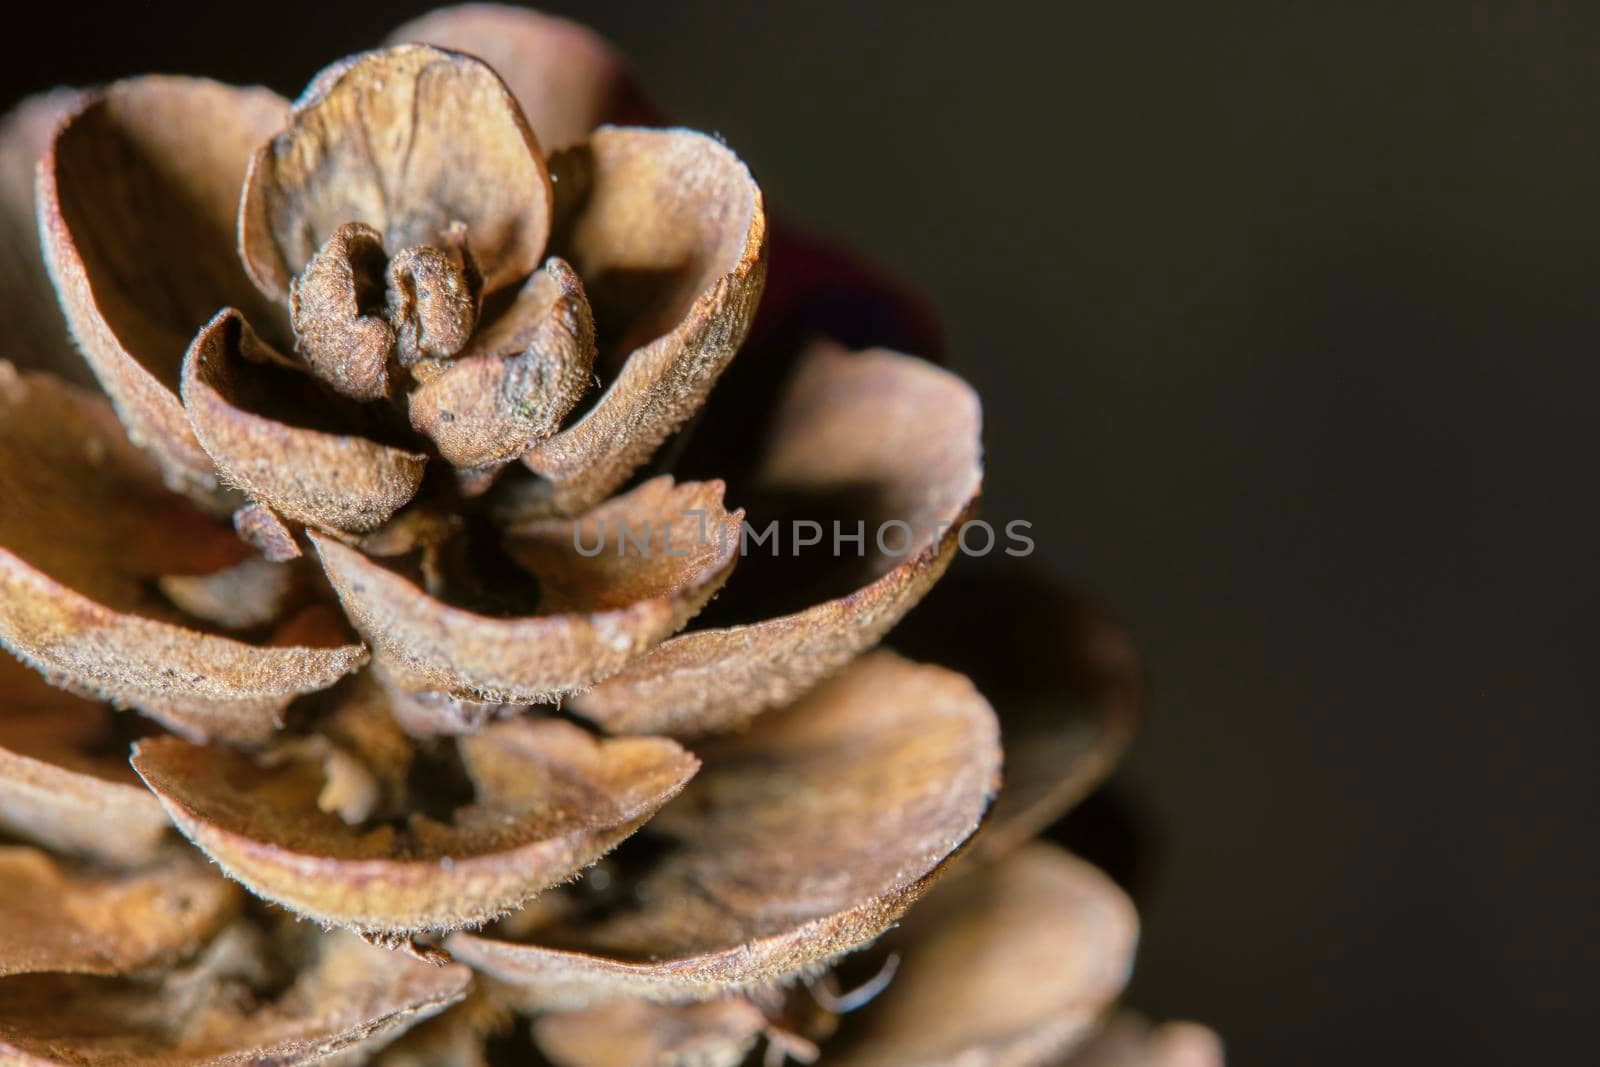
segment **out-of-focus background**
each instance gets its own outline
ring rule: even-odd
[[[646,90],[678,122],[721,133],[754,170],[773,206],[851,244],[919,288],[943,313],[952,363],[987,401],[988,517],[1033,521],[1041,568],[1109,605],[1134,634],[1144,658],[1149,717],[1129,761],[1090,812],[1113,830],[1081,831],[1088,849],[1134,882],[1146,925],[1132,1000],[1156,1016],[1203,1018],[1224,1032],[1234,1062],[1503,1064],[1569,1060],[1591,1015],[1597,928],[1595,659],[1597,412],[1600,408],[1600,11],[1569,3],[1260,4],[610,3],[547,3],[590,23],[632,55]],[[426,4],[403,0],[45,5],[9,25],[0,97],[147,70],[194,72],[294,91],[327,60],[368,45]]]

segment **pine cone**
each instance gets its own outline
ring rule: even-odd
[[[78,1063],[305,1062],[337,1055],[400,1064],[483,1064],[491,1052],[567,1065],[782,1063],[1049,1065],[1078,1048],[1115,1064],[1217,1059],[1205,1032],[1103,1024],[1128,975],[1137,927],[1131,904],[1103,874],[1032,836],[1101,779],[1126,740],[1134,698],[1130,656],[1110,627],[1081,615],[1041,624],[1051,700],[1008,692],[998,714],[964,675],[872,649],[949,567],[981,490],[979,400],[957,376],[912,355],[846,348],[863,307],[910,339],[928,336],[913,305],[768,219],[750,172],[720,140],[652,121],[613,50],[573,24],[513,9],[471,6],[437,11],[320,73],[297,101],[193,78],[150,76],[27,100],[0,130],[0,327],[15,363],[0,363],[0,645],[0,779],[0,884],[0,1061]],[[1082,690],[1067,710],[1054,697],[1069,676]],[[1002,721],[1013,751],[1002,791]],[[775,282],[757,319],[770,257]]]

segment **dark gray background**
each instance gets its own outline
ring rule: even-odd
[[[1150,721],[1111,794],[1148,855],[1140,893],[1147,927],[1133,999],[1155,1014],[1204,1018],[1223,1030],[1236,1062],[1536,1062],[1574,1051],[1592,999],[1595,934],[1593,643],[1597,260],[1600,256],[1600,21],[1573,3],[874,5],[828,1],[789,5],[563,4],[631,52],[650,94],[680,122],[721,132],[754,169],[772,203],[851,243],[921,288],[943,312],[954,364],[986,397],[990,517],[1032,519],[1045,566],[1110,604],[1135,633],[1146,661]],[[151,69],[191,71],[294,90],[327,59],[373,42],[420,3],[45,5],[36,37],[11,27],[3,95]]]

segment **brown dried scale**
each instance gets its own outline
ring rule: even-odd
[[[481,57],[505,78],[544,149],[560,149],[579,142],[601,123],[626,120],[639,107],[624,59],[610,43],[579,24],[557,16],[502,4],[470,3],[438,9],[403,25],[389,36],[390,42],[420,42]]]
[[[111,867],[133,867],[150,861],[169,834],[169,823],[157,800],[144,789],[115,746],[110,709],[52,687],[26,668],[7,657],[0,659],[0,833],[42,845],[58,853],[89,858]]]
[[[698,537],[700,512],[715,530],[720,523],[736,523],[743,513],[724,511],[721,483],[674,483],[665,477],[652,480],[592,510],[577,525],[561,519],[523,525],[506,548],[542,582],[540,614],[508,618],[490,617],[450,605],[363,553],[322,535],[311,536],[329,578],[353,624],[376,649],[390,678],[407,690],[440,693],[479,702],[529,704],[553,699],[592,685],[678,629],[699,610],[726,579],[736,560],[737,542]],[[663,522],[673,551],[661,551]],[[651,545],[634,540],[648,529]]]
[[[396,1041],[381,1050],[373,1061],[379,1067],[489,1067],[488,1042],[507,1033],[515,1023],[512,1011],[502,1002],[499,991],[480,981],[475,981],[467,996],[457,1004],[410,1029]]]
[[[240,249],[248,272],[263,294],[286,301],[291,283],[340,225],[363,223],[382,237],[382,246],[391,256],[411,247],[436,247],[459,222],[489,294],[534,271],[549,232],[551,189],[542,153],[511,93],[493,70],[473,57],[411,43],[365,53],[327,68],[296,103],[285,129],[254,152],[239,209]]]
[[[988,867],[959,870],[946,879],[889,939],[902,957],[893,981],[830,1056],[830,1061],[851,1067],[928,1067],[956,1063],[985,1067],[1045,1067],[1091,1032],[1103,1010],[1120,994],[1130,972],[1139,924],[1130,901],[1103,873],[1051,845],[1035,843]]]
[[[906,654],[938,662],[968,674],[997,710],[1006,752],[1005,781],[976,848],[987,855],[1001,855],[1038,835],[1089,795],[1112,771],[1132,737],[1140,711],[1141,681],[1137,657],[1128,634],[1089,599],[1067,588],[1047,571],[1023,559],[987,560],[962,568],[942,581],[919,611],[893,632],[894,647]],[[949,619],[986,619],[1004,616],[1013,624],[1005,627],[951,627]]]
[[[526,1006],[576,1008],[624,995],[668,1003],[707,999],[724,992],[806,974],[873,940],[894,924],[976,829],[999,781],[1000,750],[993,712],[962,676],[876,652],[782,711],[763,717],[746,733],[699,748],[706,767],[681,798],[651,824],[680,844],[636,885],[632,906],[588,924],[571,924],[537,932],[531,944],[500,940],[490,934],[454,934],[447,943],[455,957],[522,990]]]
[[[239,192],[252,150],[285,120],[287,102],[265,89],[241,89],[198,78],[151,76],[126,80],[87,95],[58,130],[38,173],[39,222],[45,258],[75,340],[112,401],[132,440],[150,451],[170,486],[216,508],[227,500],[212,465],[194,438],[176,395],[182,358],[193,334],[223,305],[242,307],[258,322],[272,322],[275,314],[244,277],[233,238]]]
[[[314,374],[338,392],[358,400],[376,400],[390,395],[389,362],[395,342],[395,332],[384,314],[386,298],[383,281],[387,264],[380,232],[360,222],[348,222],[337,226],[291,283],[289,305],[297,353]]]
[[[136,745],[132,763],[185,835],[229,874],[258,894],[313,919],[388,940],[482,923],[521,905],[541,890],[569,879],[648,820],[694,774],[699,762],[671,741],[645,738],[598,740],[565,721],[520,720],[493,724],[458,742],[460,757],[476,795],[444,821],[416,810],[400,820],[350,824],[323,802],[328,779],[321,759],[268,760],[168,739],[145,740]]]
[[[176,850],[156,865],[129,873],[108,873],[85,866],[57,861],[44,851],[32,847],[0,846],[0,976],[35,973],[123,975],[157,970],[195,954],[237,911],[239,890],[190,851]]]
[[[258,504],[249,504],[233,513],[233,525],[242,541],[270,562],[283,562],[300,557],[302,552],[292,530],[270,509]]]
[[[545,508],[560,515],[581,512],[609,495],[697,410],[745,338],[766,278],[766,225],[761,193],[743,163],[718,140],[692,131],[608,127],[597,130],[585,144],[557,155],[552,165],[559,175],[561,229],[554,247],[585,280],[599,327],[613,337],[625,361],[599,400],[568,428],[529,450],[523,462],[547,481]]]
[[[0,294],[0,335],[7,339],[5,354],[23,370],[52,372],[80,385],[93,385],[94,373],[74,348],[44,264],[35,204],[35,176],[38,162],[45,153],[61,120],[78,106],[81,94],[76,90],[60,88],[25,98],[0,120]]]
[[[210,575],[168,575],[159,579],[157,585],[163,595],[185,613],[226,630],[248,630],[267,625],[282,617],[302,587],[301,572],[293,566],[252,556]]]
[[[738,1067],[758,1041],[767,1024],[761,1009],[740,997],[684,1005],[662,1005],[639,1000],[615,1000],[586,1009],[542,1016],[534,1024],[535,1039],[541,1052],[558,1067]]]
[[[286,423],[250,410],[246,405],[253,392],[251,378],[270,366],[281,367],[283,358],[264,345],[240,314],[230,309],[218,313],[197,336],[183,363],[183,396],[185,407],[200,441],[226,479],[285,519],[317,528],[364,533],[376,530],[413,498],[421,484],[428,457],[350,434],[331,433]]]
[[[579,277],[566,262],[554,257],[522,287],[511,307],[479,333],[466,350],[409,395],[411,426],[431,439],[443,458],[457,467],[471,469],[506,463],[524,454],[536,442],[552,436],[589,386],[595,357],[595,323]]]
[[[980,403],[970,388],[954,375],[915,358],[879,350],[852,354],[832,345],[818,345],[804,357],[778,408],[757,479],[765,493],[789,507],[794,498],[814,505],[821,515],[841,497],[849,500],[850,515],[837,521],[863,535],[862,557],[843,551],[825,561],[833,576],[790,572],[797,549],[780,544],[781,559],[762,559],[754,547],[741,580],[766,583],[777,598],[798,581],[845,588],[840,595],[799,611],[742,625],[689,632],[664,643],[575,702],[578,710],[610,730],[695,735],[731,730],[765,709],[792,699],[878,641],[940,578],[957,552],[961,524],[974,513],[982,481]],[[759,532],[771,518],[756,503],[749,524]]]
[[[285,948],[249,931],[225,931],[197,961],[150,978],[111,978],[56,974],[25,975],[0,980],[0,1061],[28,1065],[66,1063],[103,1067],[167,1067],[248,1062],[290,1065],[320,1061],[342,1051],[361,1056],[461,999],[470,987],[470,971],[457,965],[438,966],[401,957],[347,935],[324,935],[303,927],[273,940],[298,942]],[[275,972],[290,970],[290,980],[279,990]]]
[[[236,562],[244,550],[232,533],[163,488],[155,468],[122,436],[106,402],[48,378],[22,375],[0,361],[0,494],[8,503],[0,512],[0,644],[56,683],[134,708],[189,736],[239,741],[261,740],[275,729],[282,711],[295,696],[328,687],[366,660],[359,645],[264,647],[197,631],[153,587],[167,574],[206,574]]]

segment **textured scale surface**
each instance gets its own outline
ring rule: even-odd
[[[661,123],[612,47],[574,23],[522,9],[473,4],[434,11],[322,71],[293,103],[267,90],[156,74],[30,98],[0,128],[0,648],[0,1063],[110,1065],[377,1063],[395,1067],[485,1067],[498,1061],[580,1067],[724,1067],[792,1061],[865,1067],[1219,1064],[1217,1039],[1196,1024],[1149,1024],[1117,1007],[1138,939],[1132,904],[1102,873],[1035,836],[1105,777],[1128,738],[1138,699],[1132,656],[1116,629],[1075,601],[1023,614],[1028,598],[981,579],[906,637],[915,658],[876,648],[950,569],[983,490],[982,405],[971,387],[921,354],[840,346],[821,311],[842,288],[886,321],[920,316],[897,289],[772,220],[752,171],[722,139]],[[749,554],[746,533],[802,518],[905,530],[902,550],[868,533],[859,552]]]

